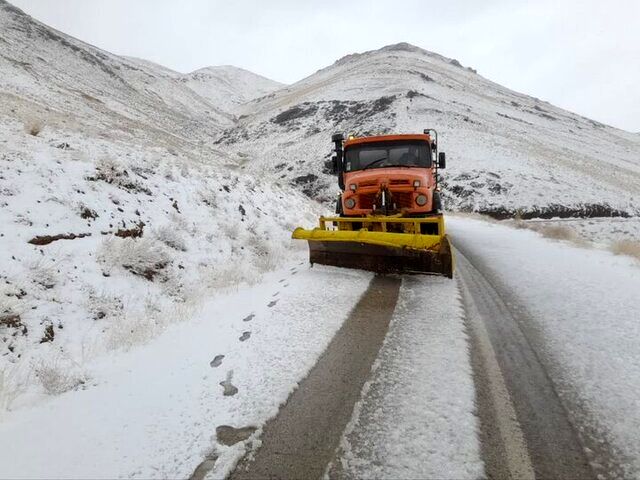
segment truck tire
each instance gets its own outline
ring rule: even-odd
[[[442,202],[440,194],[441,193],[436,191],[433,195],[433,199],[432,212],[435,213],[441,213],[442,211]]]

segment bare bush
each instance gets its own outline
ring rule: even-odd
[[[110,237],[105,240],[99,250],[97,258],[100,263],[109,271],[116,267],[121,267],[136,275],[142,276],[152,282],[156,276],[163,271],[170,261],[170,257],[163,244],[156,239],[144,238],[128,238]]]
[[[0,368],[0,418],[3,412],[10,409],[15,399],[27,390],[29,383],[30,385],[31,371],[29,368],[25,368],[26,362],[15,364],[8,364]]]
[[[33,136],[37,136],[41,133],[45,126],[45,123],[40,120],[32,119],[25,122],[25,130],[28,134]]]
[[[617,255],[624,255],[632,257],[636,259],[640,260],[640,241],[628,240],[620,240],[612,243],[609,248],[611,252]]]
[[[45,289],[51,289],[58,283],[58,269],[57,264],[52,262],[47,257],[41,256],[27,262],[26,262],[29,269],[29,277],[31,281]]]
[[[106,317],[113,317],[123,314],[124,306],[121,298],[103,293],[96,293],[91,290],[86,304],[88,312],[91,314],[94,320],[100,320]]]
[[[106,340],[107,348],[113,350],[128,350],[134,346],[146,343],[164,330],[167,325],[192,318],[197,306],[197,301],[191,299],[182,303],[168,305],[160,303],[157,298],[150,297],[145,300],[144,310],[129,310],[126,315],[120,315],[111,322]]]
[[[275,269],[278,264],[282,261],[283,254],[282,249],[277,247],[274,243],[262,237],[256,233],[252,233],[247,239],[247,245],[254,256],[253,263],[259,273],[264,273]]]
[[[230,239],[237,239],[240,234],[240,228],[238,224],[233,222],[224,222],[220,224],[220,229],[225,236]]]
[[[74,389],[86,383],[87,379],[86,375],[80,371],[77,366],[54,358],[49,362],[42,361],[34,368],[35,374],[46,392],[51,395],[58,395]]]
[[[542,225],[538,226],[535,226],[532,228],[540,233],[544,236],[548,238],[559,240],[564,240],[578,243],[577,242],[579,238],[577,233],[572,229],[563,225]]]
[[[125,165],[118,161],[110,158],[105,158],[97,162],[95,175],[86,178],[90,181],[103,181],[107,183],[112,184],[124,190],[134,193],[144,193],[148,195],[152,195],[151,190],[143,184],[131,177],[128,170]]]

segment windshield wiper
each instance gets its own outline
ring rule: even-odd
[[[384,160],[387,160],[388,157],[384,156],[386,157],[384,157],[377,159],[370,163],[365,167],[361,170],[365,170],[369,168],[375,164],[376,164]]]

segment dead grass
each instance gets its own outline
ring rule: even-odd
[[[532,228],[537,231],[547,238],[558,240],[562,240],[574,242],[577,242],[579,238],[578,234],[572,229],[563,225],[536,225]]]
[[[77,388],[86,383],[87,379],[86,375],[82,372],[76,364],[67,360],[65,361],[55,357],[47,361],[41,360],[39,364],[35,366],[34,371],[36,376],[46,392],[50,395],[58,395]]]
[[[41,133],[45,126],[44,122],[43,122],[39,120],[30,120],[26,122],[25,123],[25,130],[28,134],[33,136],[37,136]]]
[[[611,252],[617,255],[625,255],[640,260],[640,241],[630,240],[620,240],[612,243],[609,248]]]

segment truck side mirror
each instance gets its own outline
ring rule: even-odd
[[[442,169],[446,168],[446,159],[445,152],[440,152],[438,156],[438,167]]]

